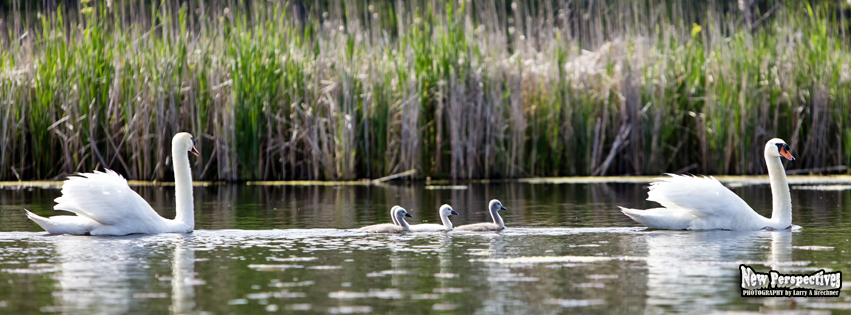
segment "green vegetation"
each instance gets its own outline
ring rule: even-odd
[[[176,131],[194,133],[203,156],[194,162],[196,178],[208,180],[352,179],[374,178],[416,168],[420,177],[465,179],[543,176],[646,174],[680,171],[707,174],[763,174],[762,146],[769,138],[784,137],[798,159],[789,168],[802,169],[847,165],[851,162],[851,73],[847,39],[849,7],[843,2],[761,1],[745,9],[723,1],[714,6],[684,4],[680,1],[543,1],[517,2],[420,0],[413,3],[336,1],[308,6],[299,1],[199,2],[82,2],[79,7],[33,12],[15,6],[0,22],[0,180],[57,178],[75,172],[107,166],[133,179],[169,179],[170,138]]]

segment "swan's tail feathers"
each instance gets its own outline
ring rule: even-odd
[[[89,233],[93,227],[97,223],[84,217],[74,216],[67,216],[63,215],[46,218],[33,213],[26,209],[24,209],[28,218],[37,224],[50,234],[72,234],[81,235]]]
[[[644,210],[640,210],[627,208],[618,206],[619,207],[623,213],[635,221],[642,224],[646,226],[649,226],[645,222],[643,214]]]
[[[649,228],[655,229],[678,230],[689,229],[690,223],[698,218],[687,211],[677,209],[657,208],[642,210],[619,207],[624,214],[639,223]]]
[[[24,209],[28,218],[33,221],[44,229],[46,230],[48,229],[44,227],[49,225],[49,219],[43,217],[35,214],[30,211],[26,209]]]
[[[52,234],[60,234],[58,233],[53,233],[52,230],[54,230],[55,224],[48,218],[43,217],[33,213],[25,208],[24,210],[28,218],[37,224],[45,230]]]

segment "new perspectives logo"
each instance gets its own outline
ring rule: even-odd
[[[825,272],[823,269],[811,274],[782,274],[774,270],[764,273],[756,272],[751,266],[740,264],[742,297],[835,297],[839,296],[842,283],[840,271],[832,272]]]

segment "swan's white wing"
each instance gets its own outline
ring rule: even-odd
[[[135,225],[146,225],[162,219],[142,197],[130,188],[126,180],[114,171],[106,169],[107,172],[81,173],[71,177],[63,183],[62,196],[55,199],[54,210],[60,210],[69,211],[81,216],[91,219],[103,225],[118,225],[128,223]]]
[[[651,183],[647,200],[656,202],[669,209],[683,209],[698,217],[717,216],[732,218],[747,214],[755,213],[748,204],[713,177],[700,177],[669,174],[669,177],[658,178],[656,182]]]

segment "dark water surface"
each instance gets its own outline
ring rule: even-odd
[[[52,199],[60,195],[57,189],[28,188],[0,190],[0,314],[47,312],[77,314],[164,313],[361,313],[416,314],[420,313],[507,314],[584,313],[698,313],[724,311],[798,310],[819,313],[851,309],[848,275],[851,270],[851,191],[844,186],[792,187],[793,221],[800,229],[781,231],[734,232],[728,231],[648,231],[621,214],[617,206],[644,208],[652,206],[646,199],[646,184],[502,184],[468,184],[465,189],[432,189],[422,184],[375,186],[262,186],[224,185],[195,188],[196,232],[188,234],[135,235],[120,237],[50,236],[25,218],[22,207],[43,215],[54,215]],[[740,298],[739,264],[749,264],[760,272],[809,273],[821,269],[846,273],[840,298]],[[501,212],[508,228],[500,233],[416,233],[404,235],[369,235],[353,231],[356,227],[389,221],[388,208],[399,203],[415,216],[409,223],[438,222],[437,208],[447,202],[462,214],[452,219],[456,225],[491,220],[484,209],[491,198],[498,198],[509,210]],[[174,217],[173,187],[134,187],[165,217]],[[733,189],[761,214],[770,215],[771,194],[768,185],[752,185]]]

